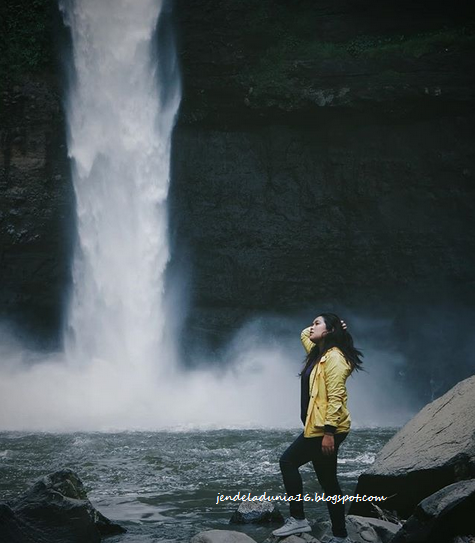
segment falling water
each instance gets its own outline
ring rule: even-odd
[[[165,84],[157,75],[161,63],[169,65],[175,60],[165,57],[174,51],[157,51],[155,36],[158,19],[163,8],[163,0],[63,0],[60,5],[72,34],[74,75],[68,103],[69,151],[73,166],[73,178],[77,207],[77,246],[73,267],[73,289],[65,340],[67,359],[74,364],[91,361],[112,363],[117,370],[127,367],[146,372],[158,364],[163,353],[164,307],[164,273],[168,258],[166,202],[169,182],[170,144],[172,126],[179,101],[179,88],[175,70],[166,82],[168,93],[162,88]],[[159,100],[166,94],[167,100]]]
[[[249,342],[248,333],[237,334],[227,357],[234,362],[218,372],[213,365],[201,370],[182,372],[174,360],[166,338],[167,313],[164,302],[164,273],[169,256],[166,205],[169,180],[170,138],[180,96],[176,62],[170,42],[164,0],[60,0],[60,6],[72,36],[72,70],[66,109],[69,130],[68,143],[76,201],[77,244],[73,264],[73,283],[65,335],[65,352],[46,356],[23,353],[14,344],[0,363],[0,429],[79,430],[145,429],[265,425],[288,426],[294,418],[289,410],[288,375],[296,373],[281,351]],[[271,379],[275,381],[272,395],[262,394]]]

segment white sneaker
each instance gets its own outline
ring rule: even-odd
[[[275,536],[281,537],[297,533],[310,532],[311,528],[309,524],[307,519],[297,519],[291,516],[286,520],[284,525],[280,528],[273,531],[272,534]]]

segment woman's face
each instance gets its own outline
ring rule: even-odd
[[[320,316],[313,321],[310,329],[310,333],[309,338],[313,343],[317,343],[328,333],[324,319]]]

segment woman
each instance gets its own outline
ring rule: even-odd
[[[303,495],[302,479],[297,468],[311,461],[325,496],[342,495],[337,476],[337,456],[338,448],[348,434],[351,421],[347,406],[346,380],[352,371],[361,367],[361,352],[354,347],[351,335],[347,332],[345,323],[335,314],[323,313],[314,320],[313,324],[302,332],[301,339],[307,355],[304,367],[301,373],[301,418],[304,425],[304,432],[288,447],[279,461],[287,496]],[[282,527],[272,533],[277,536],[286,536],[291,534],[311,531],[311,527],[305,517],[302,501],[290,501],[290,517]],[[344,503],[327,502],[332,525],[333,538],[330,543],[339,543],[348,542],[345,521]]]

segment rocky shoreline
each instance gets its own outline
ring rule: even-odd
[[[444,395],[426,406],[397,433],[382,449],[370,469],[359,477],[355,494],[389,497],[383,508],[363,502],[352,502],[347,519],[348,536],[356,543],[472,543],[475,539],[475,424],[473,409],[475,402],[475,375],[459,383]],[[269,537],[264,543],[275,543],[279,541],[290,543],[324,543],[332,535],[328,521],[314,527],[312,534],[291,535],[285,538]],[[217,530],[199,533],[190,543],[248,543],[252,541],[247,535]],[[261,513],[269,518],[270,513],[266,510]],[[260,521],[253,516],[252,522]],[[261,506],[255,506],[257,512]]]
[[[0,534],[2,543],[100,543],[103,536],[125,533],[125,529],[103,516],[100,512],[96,510],[88,499],[82,482],[76,473],[69,469],[63,469],[43,477],[22,495],[13,501],[0,503]]]
[[[426,406],[397,433],[381,450],[371,468],[360,476],[354,495],[361,494],[390,497],[381,507],[375,505],[365,507],[353,501],[347,520],[349,536],[357,543],[472,543],[475,532],[475,470],[475,421],[472,415],[475,402],[475,375],[461,382],[443,396]],[[69,469],[63,469],[42,478],[16,500],[0,503],[0,531],[2,543],[94,543],[109,535],[119,535],[125,532],[124,528],[106,518],[91,505],[78,474]],[[268,525],[270,530],[282,523],[282,516],[274,503],[242,502],[230,520],[230,524],[260,523]],[[190,543],[248,543],[254,540],[247,535],[235,530],[208,530],[195,535]],[[281,540],[288,543],[324,543],[331,536],[329,522],[323,522],[314,526],[311,534],[295,535],[280,539],[272,536],[265,543],[274,543]]]

